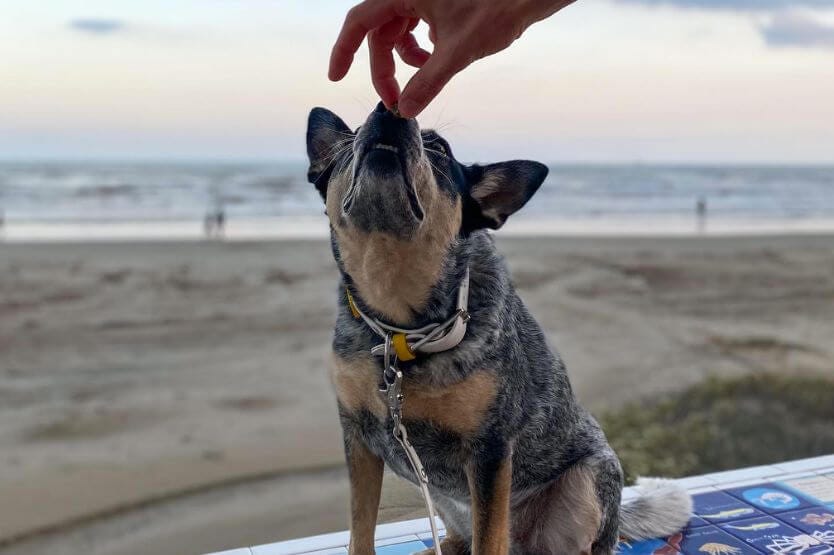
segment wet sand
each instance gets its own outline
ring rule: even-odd
[[[326,369],[336,293],[336,271],[325,241],[285,241],[256,243],[164,243],[0,245],[0,553],[177,554],[196,553],[341,529],[346,526],[347,490],[335,404]],[[499,241],[522,295],[565,358],[578,396],[595,412],[686,387],[711,375],[735,375],[764,370],[795,373],[834,373],[834,236],[631,238],[513,238]],[[389,478],[384,491],[382,519],[422,515],[418,498],[409,487]]]

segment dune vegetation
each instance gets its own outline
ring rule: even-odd
[[[641,403],[630,403],[621,409],[602,414],[600,420],[611,443],[619,455],[629,481],[640,475],[678,477],[834,453],[834,377],[789,377],[770,374],[756,374],[734,379],[712,378],[676,394]]]

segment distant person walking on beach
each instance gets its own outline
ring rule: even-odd
[[[204,233],[206,237],[210,239],[213,238],[221,239],[225,237],[225,212],[223,206],[218,202],[213,210],[207,212],[204,218]]]
[[[707,199],[703,196],[698,198],[696,205],[697,221],[698,233],[704,233],[706,229],[707,209]]]
[[[531,25],[552,15],[575,0],[365,0],[349,11],[331,54],[328,78],[337,82],[346,75],[363,40],[368,37],[372,83],[388,109],[396,105],[400,115],[407,118],[416,117],[440,92],[452,77],[477,60],[506,49]],[[395,64],[393,54],[395,50],[404,63],[420,68],[402,91],[395,77]],[[431,53],[421,48],[412,32],[421,20],[429,25],[429,37],[435,47]]]

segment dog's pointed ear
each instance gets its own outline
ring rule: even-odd
[[[484,228],[499,229],[509,216],[519,210],[530,199],[543,183],[549,171],[547,166],[538,162],[517,160],[482,166],[470,166],[467,171],[469,189],[467,203],[465,201],[464,226],[470,230]]]
[[[334,158],[344,141],[354,135],[346,124],[334,113],[324,108],[317,107],[312,109],[309,115],[306,139],[307,143],[307,151],[310,164],[308,171],[308,181],[315,185],[322,197],[326,199],[326,191]]]

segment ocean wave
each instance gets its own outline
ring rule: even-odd
[[[67,221],[128,220],[195,220],[220,207],[230,219],[246,218],[314,217],[324,210],[319,195],[307,181],[305,163],[250,163],[229,164],[207,163],[48,163],[0,163],[0,207],[7,220]],[[596,219],[632,217],[641,221],[667,217],[692,218],[699,200],[705,200],[709,216],[729,219],[769,221],[834,218],[834,167],[678,166],[627,165],[609,166],[556,165],[534,200],[514,219]]]
[[[132,197],[141,196],[142,191],[140,186],[124,184],[116,184],[114,185],[83,186],[78,188],[73,192],[73,196],[77,198],[95,198]]]

